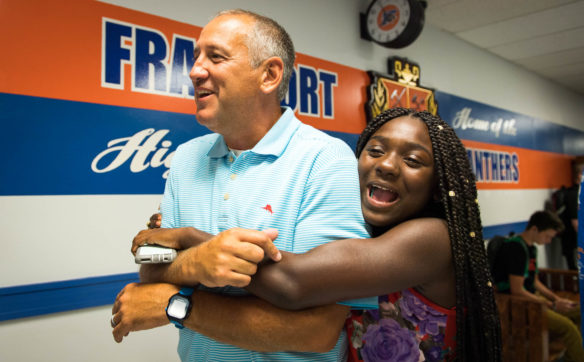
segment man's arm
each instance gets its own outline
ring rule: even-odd
[[[197,291],[193,299],[195,310],[193,314],[186,322],[186,326],[216,340],[248,349],[267,352],[278,351],[325,352],[333,348],[337,341],[350,307],[335,304],[322,306],[298,311],[292,311],[280,309],[265,301],[253,296],[237,297],[227,297],[211,293]]]
[[[547,305],[554,310],[562,311],[567,312],[574,309],[577,305],[576,303],[568,299],[560,297],[544,285],[540,280],[536,278],[534,285],[535,285],[536,290],[548,300]]]
[[[573,310],[576,306],[576,303],[567,299],[561,298],[556,295],[538,280],[536,279],[534,283],[535,289],[543,296],[541,297],[528,291],[523,286],[524,276],[510,275],[509,280],[510,280],[511,294],[525,297],[531,300],[545,305],[552,310],[565,311],[565,312]]]
[[[524,288],[525,277],[517,275],[510,274],[509,276],[510,290],[511,294],[525,297],[535,302],[545,304],[551,308],[552,306],[552,302],[539,297],[533,293],[530,292]]]
[[[221,287],[227,285],[243,287],[249,284],[251,277],[257,271],[257,265],[266,256],[276,261],[280,260],[281,254],[271,241],[278,235],[275,230],[260,231],[235,228],[221,233],[220,237],[213,237],[209,240],[180,252],[175,261],[169,264],[154,265],[143,265],[140,270],[141,282],[164,282],[173,284],[194,286],[200,283],[208,287]],[[186,245],[193,239],[192,245],[210,235],[191,228],[182,228],[180,229],[170,229],[148,230],[144,233],[174,234],[175,240],[183,240],[181,245]]]
[[[335,346],[349,308],[341,305],[330,305],[297,311],[283,310],[253,296],[231,297],[197,290],[192,297],[193,310],[184,325],[213,339],[247,349],[267,352],[284,351],[323,352],[330,350]],[[116,325],[113,331],[114,338],[118,343],[131,332],[163,326],[169,322],[164,312],[169,298],[178,291],[179,287],[169,284],[160,284],[134,283],[128,285],[120,292],[112,309]]]
[[[542,296],[551,301],[555,301],[558,297],[549,289],[536,277],[534,284],[535,288]]]

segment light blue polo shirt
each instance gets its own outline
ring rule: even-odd
[[[194,139],[178,147],[173,159],[161,207],[163,228],[192,226],[213,234],[235,227],[255,229],[277,228],[280,233],[274,244],[281,250],[297,253],[302,253],[324,243],[339,239],[368,237],[361,211],[356,158],[347,144],[299,121],[287,107],[280,119],[253,149],[245,151],[237,157],[227,147],[221,135],[211,134]],[[290,352],[266,353],[250,351],[217,342],[185,327],[180,332],[178,351],[182,361],[259,361],[270,360],[341,361],[346,359],[347,337],[343,330],[334,349],[323,354]],[[248,293],[238,287],[215,288],[214,291],[232,295]]]

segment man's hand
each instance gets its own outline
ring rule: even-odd
[[[281,254],[272,242],[277,236],[277,230],[273,229],[263,231],[235,228],[223,232],[197,247],[184,251],[181,256],[181,263],[185,267],[183,271],[193,276],[193,280],[201,283],[208,287],[220,287],[228,285],[239,287],[245,287],[250,283],[252,275],[256,273],[258,264],[266,257],[276,261],[281,260]]]
[[[577,307],[577,303],[568,299],[562,298],[557,298],[554,303],[555,303],[555,309],[559,312],[569,312],[573,310]]]
[[[117,296],[112,309],[112,317],[111,322],[113,329],[112,333],[115,341],[120,343],[130,332],[155,328],[169,323],[165,310],[170,297],[178,292],[180,288],[176,285],[159,283],[153,284],[132,283],[127,285]]]

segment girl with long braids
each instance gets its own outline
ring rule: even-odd
[[[394,108],[383,112],[369,123],[358,140],[357,152],[363,215],[371,230],[372,238],[364,240],[341,240],[322,245],[304,254],[284,253],[280,262],[261,265],[246,290],[282,308],[299,309],[374,295],[378,296],[378,309],[351,312],[346,324],[350,345],[350,360],[379,361],[451,361],[501,361],[500,330],[492,283],[484,247],[476,187],[465,149],[452,128],[437,116],[404,108]],[[135,239],[135,245],[147,242],[149,233]]]

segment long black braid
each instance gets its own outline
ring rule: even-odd
[[[412,109],[392,108],[381,113],[366,126],[357,143],[356,154],[358,158],[370,137],[385,123],[397,117],[408,116],[418,118],[426,124],[430,136],[434,158],[435,175],[438,183],[442,215],[447,221],[455,272],[456,294],[456,340],[457,344],[456,355],[457,360],[466,361],[501,361],[501,342],[500,327],[497,308],[495,303],[493,286],[484,246],[475,179],[464,147],[452,128],[440,118],[426,111],[418,112]]]

